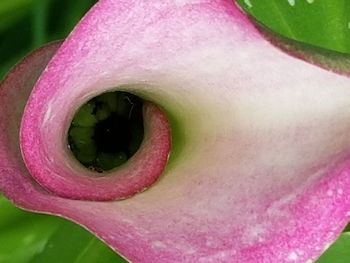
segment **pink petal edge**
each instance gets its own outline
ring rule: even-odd
[[[153,184],[161,175],[167,163],[169,155],[171,143],[170,127],[166,117],[162,111],[156,106],[149,102],[145,102],[143,111],[145,132],[144,130],[144,139],[138,151],[129,159],[127,163],[101,176],[97,176],[95,172],[90,171],[78,164],[70,152],[67,146],[67,140],[62,140],[62,136],[55,138],[50,126],[44,127],[46,121],[49,122],[49,115],[45,116],[46,120],[41,127],[42,132],[39,136],[32,132],[32,127],[27,128],[26,123],[31,123],[31,119],[25,119],[25,124],[21,126],[22,131],[28,129],[30,134],[23,135],[21,143],[22,151],[22,155],[27,168],[32,177],[46,189],[59,196],[72,199],[98,201],[110,201],[128,198],[133,195],[145,190]],[[31,139],[35,140],[37,144],[33,145]]]
[[[24,107],[30,89],[57,47],[51,46],[38,51],[16,67],[2,84],[0,91],[0,146],[1,168],[0,187],[8,198],[24,209],[52,214],[67,218],[84,226],[132,262],[313,262],[338,235],[350,217],[350,178],[348,125],[350,97],[349,79],[324,70],[289,56],[274,47],[262,37],[238,8],[229,1],[182,0],[128,1],[101,0],[88,14],[54,56],[30,96],[23,119],[22,137],[33,140],[28,145],[42,149],[43,141],[35,139],[49,130],[53,139],[60,143],[75,108],[66,106],[73,103],[76,107],[89,98],[115,87],[141,94],[172,112],[178,118],[184,130],[185,143],[176,163],[166,170],[162,179],[146,191],[126,200],[111,202],[82,201],[63,198],[50,194],[32,180],[21,158],[18,139],[21,111],[13,113],[14,103]],[[51,122],[43,122],[48,111]]]

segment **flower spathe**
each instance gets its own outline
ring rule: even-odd
[[[87,228],[116,251],[132,262],[313,262],[342,230],[350,216],[350,162],[349,155],[350,79],[286,54],[268,41],[232,1],[180,0],[129,1],[115,0],[101,0],[85,17],[62,45],[53,44],[36,51],[17,66],[3,82],[0,91],[0,158],[0,187],[8,198],[27,210],[58,215],[69,219]],[[62,189],[62,184],[55,184],[55,176],[45,177],[45,173],[56,174],[68,167],[76,172],[76,188],[87,173],[62,150],[65,143],[65,135],[75,110],[88,99],[111,89],[134,93],[156,104],[171,116],[173,142],[171,160],[159,179],[145,191],[124,200],[108,202],[95,201],[96,197],[70,195],[71,189]],[[166,163],[169,147],[165,147],[158,157]],[[133,170],[133,162],[129,161],[127,169]],[[41,160],[43,165],[34,167]],[[15,104],[19,111],[13,112]],[[149,166],[144,166],[145,174]]]

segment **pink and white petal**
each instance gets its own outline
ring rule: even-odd
[[[41,77],[29,99],[24,115],[21,137],[26,143],[21,146],[25,154],[31,146],[39,152],[44,149],[49,156],[68,159],[58,148],[44,146],[47,139],[62,140],[74,112],[80,105],[93,96],[111,89],[133,92],[160,105],[172,116],[174,153],[162,178],[147,191],[126,200],[111,202],[78,201],[61,198],[45,192],[30,179],[19,156],[19,149],[9,150],[14,144],[5,144],[2,138],[1,155],[5,159],[0,185],[8,196],[22,207],[69,218],[87,228],[132,262],[304,262],[315,260],[338,235],[350,216],[349,136],[350,98],[349,79],[287,55],[265,40],[247,18],[230,0],[183,0],[127,1],[101,0],[88,14],[58,51]],[[1,115],[9,116],[10,107],[16,99],[6,95],[0,105]],[[43,121],[50,110],[50,122]]]

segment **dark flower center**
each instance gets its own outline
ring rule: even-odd
[[[139,148],[142,141],[144,132],[143,125],[142,107],[143,103],[139,97],[125,92],[108,92],[92,99],[81,107],[74,117],[69,130],[68,137],[68,145],[76,159],[86,167],[98,172],[108,171],[123,164],[131,157],[132,157]]]

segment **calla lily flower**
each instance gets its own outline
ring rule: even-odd
[[[27,210],[60,216],[82,225],[131,262],[314,262],[337,237],[350,218],[350,82],[345,62],[341,57],[312,49],[277,36],[255,23],[231,0],[100,0],[88,13],[64,42],[47,45],[28,56],[11,71],[0,87],[0,190],[18,206]],[[145,138],[138,152],[124,165],[98,177],[78,163],[67,148],[67,132],[75,111],[89,99],[112,90],[120,90],[135,94],[148,101],[144,108]]]

